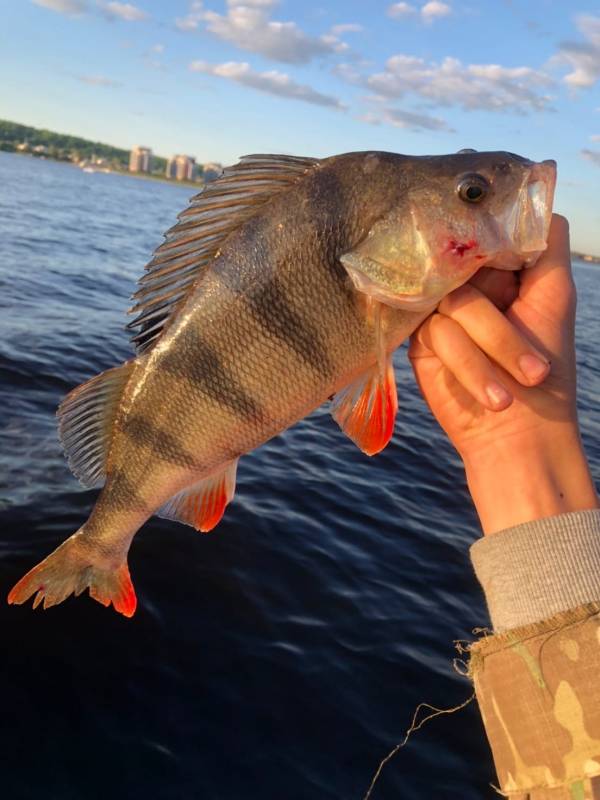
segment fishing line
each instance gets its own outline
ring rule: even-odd
[[[470,704],[475,698],[475,692],[473,692],[468,699],[459,705],[448,709],[439,709],[427,703],[420,703],[414,712],[411,724],[405,735],[404,739],[392,749],[384,759],[380,763],[374,775],[366,794],[364,796],[363,800],[369,800],[375,785],[380,776],[383,768],[396,754],[401,749],[406,745],[412,733],[417,731],[427,722],[437,716],[449,714],[460,711]],[[417,716],[422,708],[430,709],[433,713],[426,716],[417,723]]]

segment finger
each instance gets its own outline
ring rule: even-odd
[[[435,357],[435,354],[425,342],[424,329],[430,318],[427,318],[411,336],[409,341],[408,356],[411,361],[422,358],[426,358]]]
[[[459,324],[465,332],[481,350],[501,366],[523,385],[528,386],[538,385],[548,374],[550,369],[549,361],[507,318],[489,299],[473,286],[466,284],[449,294],[440,304],[439,311]]]
[[[495,304],[500,310],[504,311],[512,304],[519,294],[519,280],[515,271],[502,270],[484,267],[477,272],[469,282],[469,283],[477,288]]]
[[[492,363],[457,322],[442,314],[435,313],[420,327],[418,336],[423,346],[433,353],[470,395],[482,405],[490,410],[501,411],[512,403],[512,395],[500,380]]]
[[[534,266],[524,270],[520,275],[521,279],[520,295],[524,300],[530,291],[535,291],[538,300],[543,298],[549,311],[553,311],[555,315],[568,310],[574,310],[576,295],[571,268],[570,251],[569,222],[563,217],[554,213],[551,223],[547,248]]]

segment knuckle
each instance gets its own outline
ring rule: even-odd
[[[431,336],[436,336],[447,328],[449,321],[445,315],[441,313],[434,313],[429,319],[426,333]]]
[[[460,368],[464,375],[469,377],[471,381],[480,376],[485,370],[486,361],[482,358],[482,354],[474,348],[467,348],[461,353],[460,362]]]

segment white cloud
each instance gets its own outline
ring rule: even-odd
[[[203,4],[202,0],[193,0],[190,5],[189,13],[184,17],[180,18],[176,18],[175,23],[176,27],[183,31],[191,31],[197,29],[202,18],[203,8]]]
[[[418,10],[416,6],[406,2],[398,2],[393,4],[387,8],[387,15],[393,18],[405,18],[419,14],[422,21],[426,23],[431,23],[436,19],[450,15],[452,12],[451,6],[439,0],[431,0],[423,5]]]
[[[164,52],[165,48],[164,44],[159,43],[152,46],[151,51],[157,54],[161,54]]]
[[[99,4],[106,14],[111,18],[117,18],[126,21],[141,21],[147,18],[148,14],[144,11],[131,3],[123,3],[112,0],[109,2],[103,2]]]
[[[378,112],[369,112],[361,117],[359,117],[360,120],[375,125],[385,123],[396,127],[413,131],[421,131],[425,130],[440,131],[450,131],[452,130],[443,119],[422,113],[413,112],[391,107],[384,107]]]
[[[278,0],[227,0],[227,5],[231,7],[238,6],[247,6],[261,8],[272,8],[278,4]]]
[[[451,14],[451,7],[447,4],[438,0],[431,0],[421,7],[421,16],[424,21],[429,23],[434,21],[435,19],[447,16]]]
[[[362,86],[364,83],[364,77],[354,64],[344,62],[334,65],[331,72],[346,82],[355,85]]]
[[[559,50],[552,60],[556,62],[568,64],[571,70],[563,79],[568,85],[574,88],[587,88],[593,86],[600,78],[600,16],[582,15],[577,17],[577,26],[584,38],[584,42],[564,42],[560,45]]]
[[[79,75],[76,76],[78,80],[89,85],[111,88],[115,88],[121,86],[122,82],[99,75]]]
[[[596,134],[598,135],[592,135],[589,137],[591,142],[600,142],[600,134]]]
[[[344,106],[337,98],[323,94],[309,86],[297,83],[286,74],[274,70],[263,72],[254,71],[247,62],[227,62],[220,64],[212,64],[202,61],[194,61],[188,66],[191,71],[200,72],[227,79],[242,85],[270,94],[290,99],[304,101],[312,104],[341,110]]]
[[[543,110],[549,108],[550,97],[542,92],[553,83],[548,76],[529,67],[519,67],[509,68],[494,64],[484,65],[463,65],[459,60],[447,57],[441,63],[427,62],[421,58],[399,54],[387,59],[385,71],[363,79],[363,83],[377,94],[390,98],[398,98],[411,93],[442,106],[457,106],[469,110],[506,111]]]
[[[388,16],[395,18],[409,16],[417,13],[417,9],[409,3],[405,2],[398,2],[388,7],[387,12]]]
[[[79,15],[84,13],[87,9],[87,4],[86,0],[32,0],[33,3],[39,6],[44,7],[57,12],[69,15]]]
[[[600,167],[600,151],[594,151],[586,149],[581,150],[581,155],[586,159],[590,161],[596,165]]]
[[[295,64],[306,63],[315,57],[344,52],[349,46],[332,33],[316,37],[308,35],[294,22],[281,22],[270,19],[270,12],[274,4],[273,0],[254,0],[242,2],[238,0],[229,0],[227,11],[225,15],[208,10],[201,15],[209,32],[241,49],[256,53],[276,61]],[[188,29],[198,26],[190,23]]]
[[[361,32],[365,29],[360,24],[354,23],[344,23],[335,25],[331,29],[331,33],[336,37],[348,32],[352,33],[355,32]]]

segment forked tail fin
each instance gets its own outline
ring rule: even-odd
[[[43,601],[44,609],[60,603],[72,594],[79,595],[88,587],[90,596],[105,606],[109,606],[111,602],[116,610],[128,618],[134,614],[137,603],[135,592],[131,581],[125,556],[117,560],[112,560],[87,541],[82,528],[31,570],[13,587],[8,596],[8,603],[22,604],[35,594],[33,605],[34,609]]]

